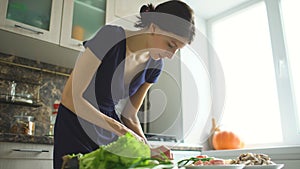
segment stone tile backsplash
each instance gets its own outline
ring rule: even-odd
[[[18,95],[27,96],[33,98],[34,102],[38,100],[39,107],[33,107],[21,105],[12,104],[0,102],[0,133],[9,133],[11,125],[14,120],[14,116],[19,114],[34,116],[35,118],[35,135],[41,136],[49,134],[50,116],[53,110],[53,104],[56,100],[60,101],[63,88],[68,76],[66,76],[71,73],[72,69],[57,66],[44,63],[37,63],[36,61],[23,58],[15,56],[8,55],[0,53],[0,59],[5,62],[0,62],[0,92],[1,96],[10,94],[11,90],[11,85],[12,81],[16,82],[15,94]],[[65,74],[67,75],[58,74],[52,72],[59,72]],[[53,73],[46,72],[41,70],[49,70]],[[14,63],[16,64],[9,64]]]

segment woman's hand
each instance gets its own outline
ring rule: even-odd
[[[155,158],[164,159],[165,159],[165,155],[168,159],[173,160],[173,155],[171,151],[168,147],[164,146],[158,146],[160,147],[151,148],[151,157]],[[161,154],[163,153],[164,155]]]
[[[146,144],[148,144],[145,138],[142,137],[137,134],[131,130],[127,130],[127,132],[128,132],[137,139],[137,140]]]

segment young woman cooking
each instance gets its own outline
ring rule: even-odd
[[[188,5],[181,1],[177,0],[172,0],[160,4],[155,7],[151,4],[142,6],[140,10],[140,15],[139,20],[135,25],[140,30],[126,30],[120,26],[106,25],[100,28],[93,38],[84,42],[85,51],[81,53],[69,78],[65,85],[55,125],[54,146],[54,169],[60,169],[62,164],[62,157],[67,154],[87,153],[95,150],[101,145],[105,145],[114,141],[119,137],[129,132],[141,141],[147,143],[138,118],[137,113],[148,90],[158,79],[163,67],[163,59],[168,58],[172,58],[175,53],[193,40],[195,32],[193,11]],[[119,117],[116,113],[115,106],[120,100],[125,98],[129,98],[127,104]],[[153,154],[158,151],[163,151],[172,159],[172,155],[167,147],[162,146],[152,150]]]

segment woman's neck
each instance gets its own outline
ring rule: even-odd
[[[149,58],[148,42],[147,39],[149,35],[145,30],[140,30],[138,31],[126,31],[126,57],[128,57],[142,63],[146,62]]]

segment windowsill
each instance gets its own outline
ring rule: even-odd
[[[234,150],[214,150],[202,151],[202,154],[219,158],[228,159],[230,158],[233,159],[239,156],[240,154],[245,153],[251,152],[252,153],[261,153],[266,154],[270,156],[272,160],[276,161],[277,160],[300,160],[300,145],[295,145],[297,146],[285,146],[269,148],[249,148]]]

